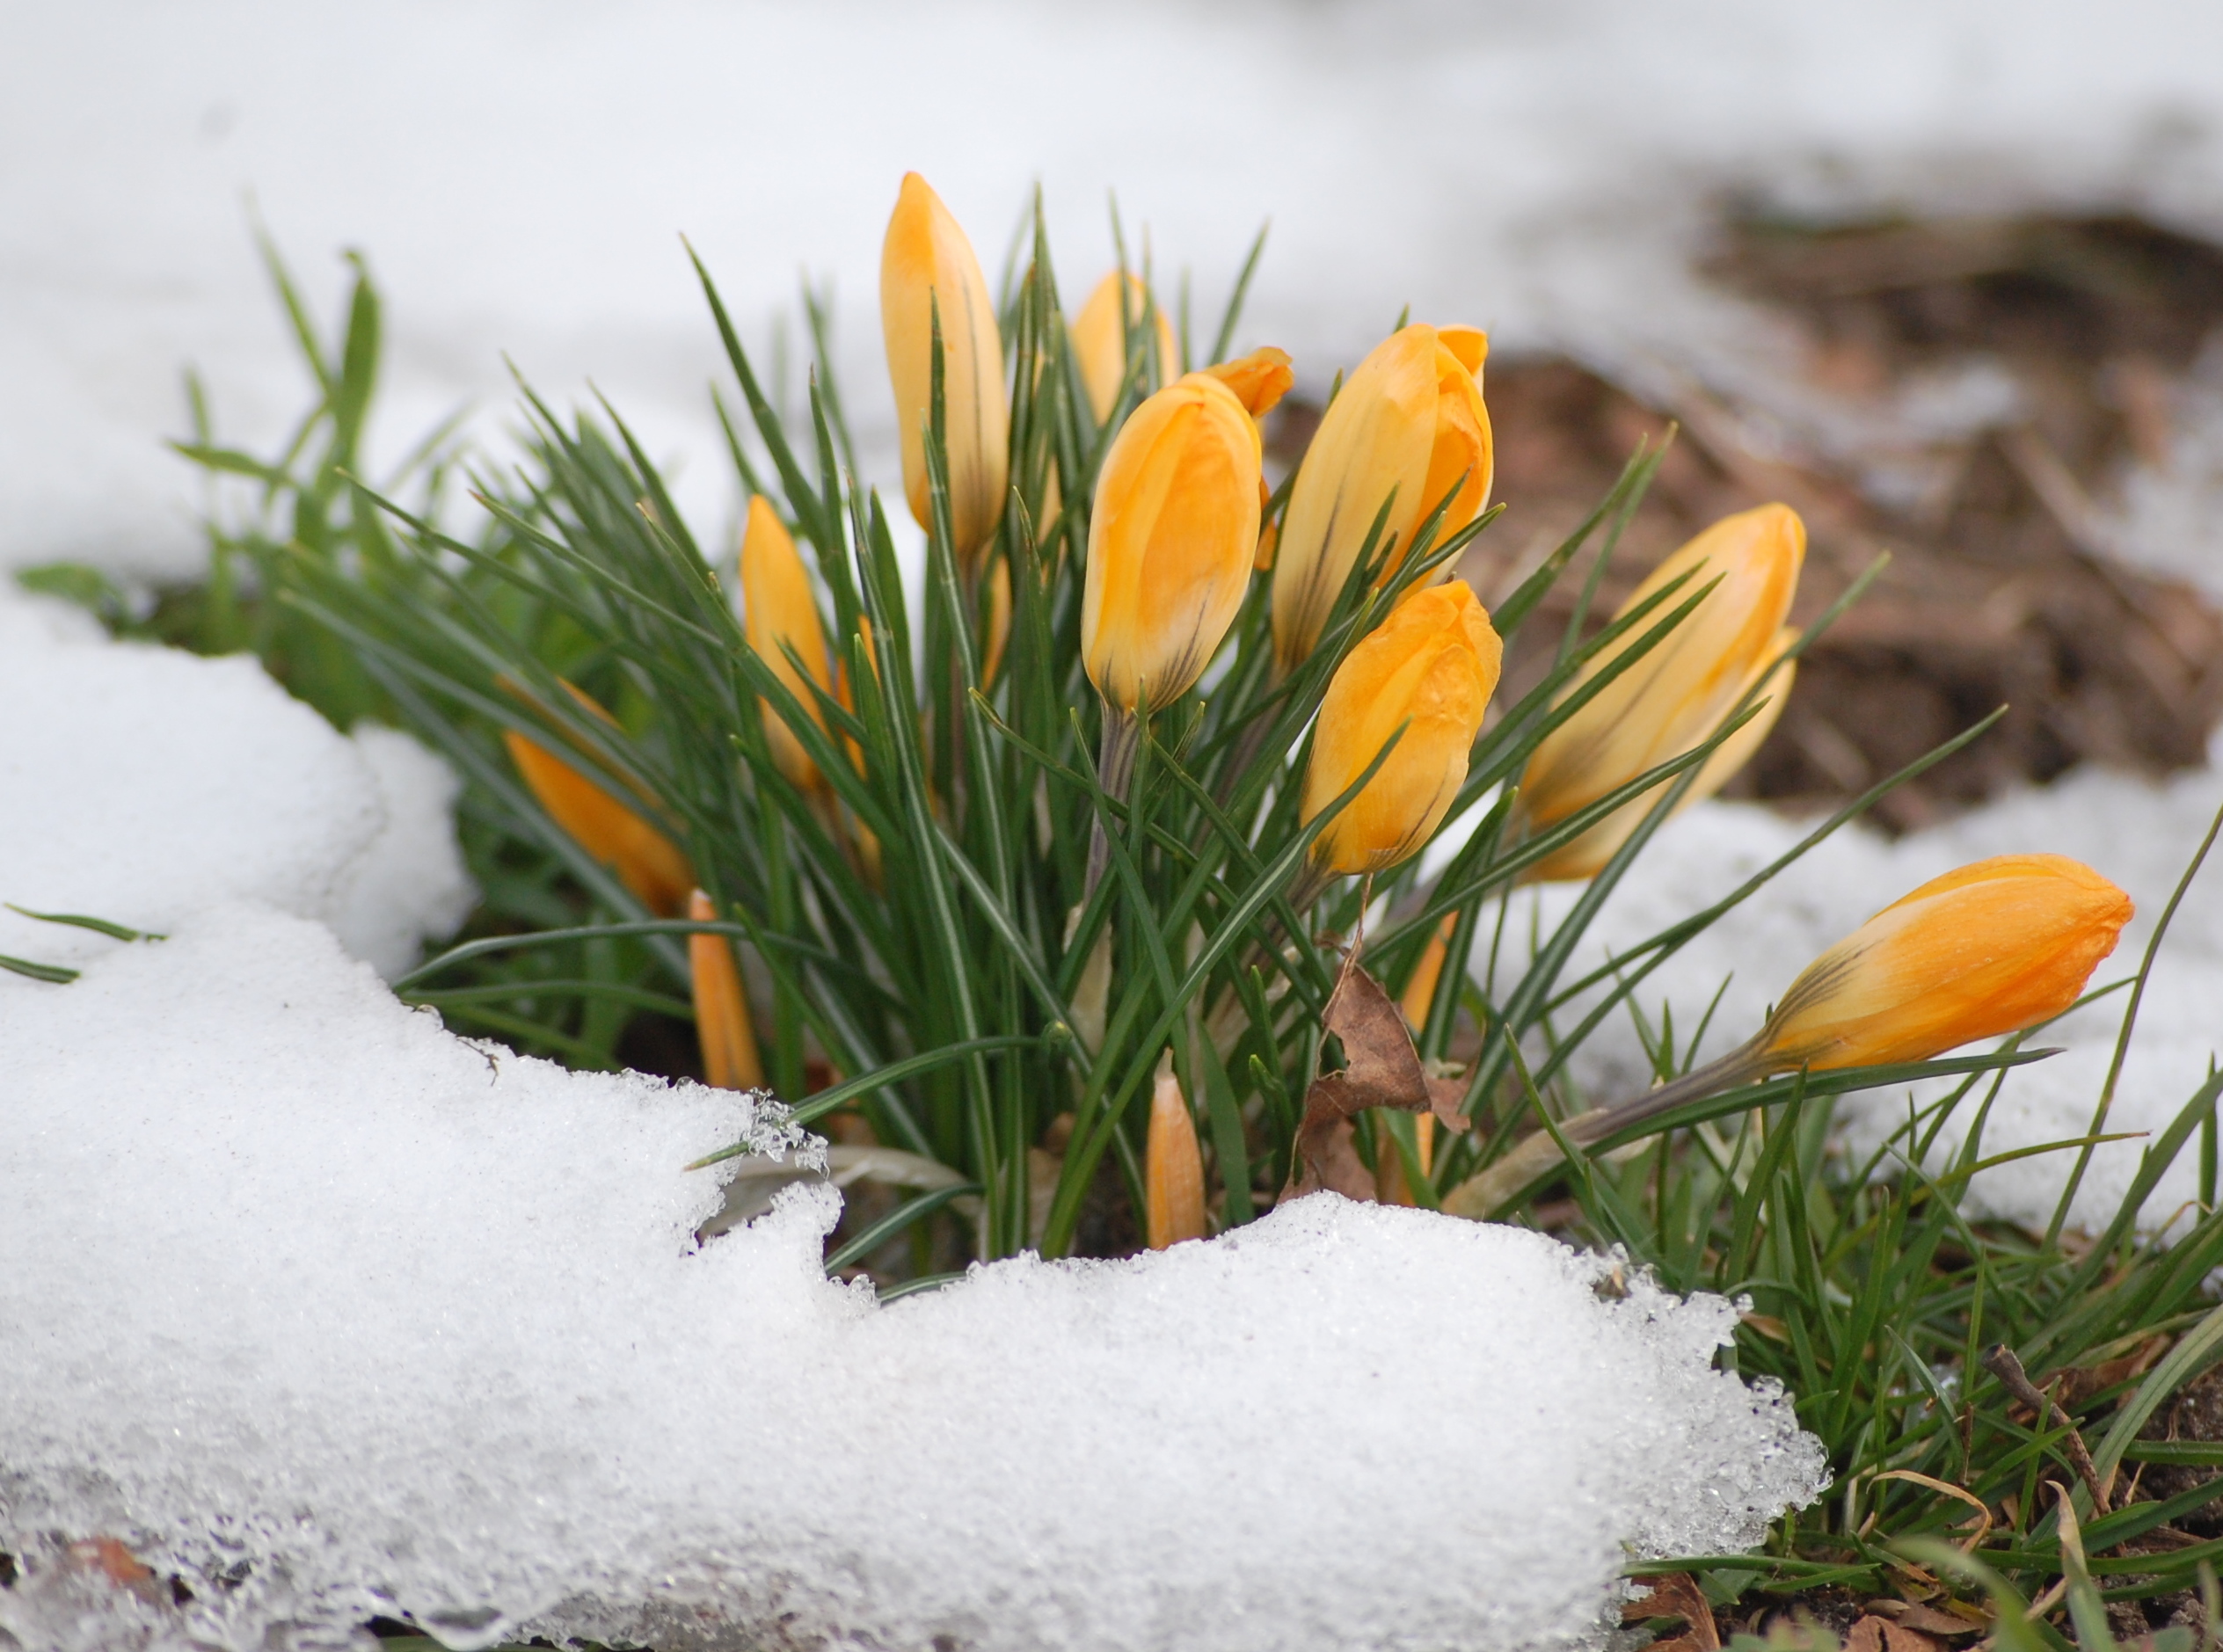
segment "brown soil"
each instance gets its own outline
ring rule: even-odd
[[[2199,763],[2223,703],[2223,617],[2192,591],[2114,561],[2096,511],[2126,461],[2167,458],[2172,389],[2223,317],[2223,251],[2133,221],[2029,219],[1811,229],[1775,223],[1730,223],[1706,273],[1789,319],[1805,338],[1804,373],[1816,389],[1875,408],[1911,375],[1985,356],[2014,376],[2027,421],[1922,454],[1935,483],[1913,507],[1889,509],[1862,493],[1848,466],[1753,452],[1742,411],[1694,386],[1677,406],[1654,406],[1566,359],[1491,360],[1487,380],[1505,518],[1481,539],[1462,571],[1486,599],[1503,591],[1594,506],[1639,441],[1680,432],[1599,593],[1601,617],[1663,557],[1718,516],[1775,499],[1791,504],[1807,520],[1811,545],[1793,620],[1812,619],[1885,550],[1892,560],[1870,591],[1808,655],[1779,727],[1730,791],[1805,809],[1834,805],[2005,703],[2009,713],[1988,735],[1884,801],[1875,815],[1889,829],[1916,827],[2022,781],[2044,782],[2087,760],[2154,774]],[[1516,695],[1542,674],[1581,583],[1569,579],[1538,612],[1507,660],[1506,691]],[[1273,430],[1279,458],[1301,450],[1318,412],[1298,405]]]

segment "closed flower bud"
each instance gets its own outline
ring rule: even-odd
[[[740,582],[744,630],[748,644],[823,728],[814,692],[833,690],[834,679],[819,608],[812,583],[792,538],[768,502],[760,495],[751,499],[740,557]],[[807,793],[824,783],[816,765],[781,716],[766,707],[764,729],[775,761],[791,783]],[[790,648],[804,663],[800,672],[788,656]]]
[[[1177,1078],[1170,1070],[1159,1073],[1154,1088],[1146,1147],[1145,1180],[1147,1245],[1161,1250],[1186,1240],[1205,1238],[1208,1233],[1200,1151],[1192,1115]]]
[[[1394,865],[1421,848],[1439,825],[1466,776],[1468,759],[1500,672],[1502,644],[1480,603],[1462,580],[1415,593],[1352,651],[1336,673],[1320,708],[1300,810],[1307,823],[1359,779],[1403,726],[1404,731],[1381,768],[1316,840],[1311,852],[1314,882],[1330,875],[1367,873]]]
[[[1123,425],[1104,462],[1094,498],[1080,636],[1086,670],[1109,705],[1131,714],[1142,701],[1161,708],[1192,686],[1223,640],[1245,593],[1257,538],[1262,449],[1255,423],[1234,393],[1217,379],[1192,373],[1144,401]]]
[[[1716,580],[1719,582],[1680,623],[1538,745],[1521,779],[1520,806],[1531,831],[1549,826],[1709,739],[1797,638],[1784,625],[1804,556],[1806,532],[1795,511],[1774,503],[1728,517],[1705,530],[1661,564],[1622,605],[1623,614],[1680,576],[1691,577],[1653,613],[1652,622]],[[1654,799],[1640,797],[1533,868],[1527,876],[1541,880],[1588,877],[1600,870],[1644,818]],[[1785,666],[1761,690],[1770,703],[1715,751],[1683,797],[1685,804],[1718,790],[1759,747],[1788,695],[1791,673]],[[1651,624],[1641,622],[1619,647],[1594,657],[1568,688],[1571,695],[1621,656]]]
[[[2060,855],[1994,856],[1933,879],[1886,908],[1814,961],[1789,988],[1758,1042],[1766,1070],[1832,1068],[1921,1060],[1972,1041],[2023,1030],[2061,1014],[2074,1003],[2135,910],[2127,894],[2088,866]]]
[[[715,1088],[746,1090],[762,1088],[763,1073],[740,974],[729,940],[722,935],[697,933],[689,935],[689,953],[694,1007],[706,1084]],[[694,922],[715,921],[718,913],[707,894],[698,889],[689,895],[688,914]]]
[[[1173,329],[1164,309],[1151,303],[1144,283],[1132,273],[1125,276],[1126,316],[1121,315],[1122,275],[1116,271],[1104,277],[1073,321],[1070,329],[1075,357],[1094,419],[1100,426],[1110,417],[1127,370],[1130,338],[1142,331],[1146,307],[1154,317],[1155,382],[1159,388],[1171,383],[1179,373],[1179,352]],[[1142,388],[1147,391],[1152,388],[1147,375]]]
[[[1294,383],[1293,362],[1286,351],[1267,346],[1237,359],[1207,367],[1204,372],[1227,384],[1255,418],[1261,418],[1276,406]]]
[[[1400,330],[1372,352],[1343,385],[1321,421],[1294,484],[1273,563],[1272,618],[1277,667],[1286,674],[1310,654],[1385,502],[1394,499],[1375,556],[1395,542],[1377,579],[1386,583],[1410,554],[1418,528],[1448,495],[1453,497],[1436,533],[1439,542],[1471,523],[1487,502],[1494,470],[1491,432],[1478,377],[1488,344],[1479,329],[1415,324]]]
[[[913,516],[923,528],[931,523],[923,440],[931,409],[933,326],[937,312],[943,344],[944,414],[953,551],[961,563],[968,561],[989,541],[1003,514],[1009,473],[1009,402],[995,309],[979,264],[966,234],[922,177],[906,173],[883,247],[881,302],[885,341],[896,405],[906,496]]]
[[[682,907],[696,880],[687,854],[641,814],[528,735],[509,729],[503,739],[514,764],[546,813],[597,862],[610,869],[643,906],[660,916],[672,916]],[[565,684],[575,699],[594,715],[615,725],[606,710],[577,688]]]

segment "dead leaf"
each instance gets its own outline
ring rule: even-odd
[[[1990,1627],[1990,1619],[1972,1608],[1961,1607],[1958,1603],[1949,1603],[1950,1611],[1905,1600],[1882,1599],[1869,1603],[1867,1612],[1884,1619],[1900,1628],[1928,1636],[1955,1637],[1984,1632]]]
[[[1700,1585],[1689,1573],[1660,1575],[1649,1580],[1651,1593],[1623,1603],[1622,1615],[1624,1625],[1655,1619],[1678,1619],[1686,1626],[1683,1634],[1654,1642],[1646,1652],[1719,1652],[1722,1643],[1712,1610]]]
[[[1871,1610],[1857,1619],[1847,1633],[1843,1643],[1844,1652],[1946,1652],[1944,1641],[1928,1630],[1927,1620],[1935,1619],[1946,1626],[1941,1633],[1956,1635],[1972,1633],[1979,1627],[1918,1606],[1884,1617]],[[1918,1627],[1911,1620],[1918,1612],[1926,1619],[1923,1627]],[[1903,1603],[1874,1603],[1887,1607],[1896,1607]]]
[[[1284,1200],[1328,1188],[1354,1200],[1371,1202],[1377,1197],[1374,1178],[1359,1159],[1352,1140],[1351,1118],[1366,1108],[1386,1107],[1411,1111],[1432,1110],[1453,1130],[1465,1129],[1467,1120],[1454,1110],[1465,1090],[1460,1080],[1428,1078],[1415,1050],[1403,1011],[1366,969],[1348,962],[1323,1015],[1323,1026],[1342,1042],[1348,1062],[1343,1071],[1317,1075],[1308,1090]]]

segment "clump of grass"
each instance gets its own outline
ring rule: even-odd
[[[337,723],[375,715],[414,727],[467,775],[463,833],[488,901],[463,942],[397,985],[447,1015],[581,1066],[611,1064],[636,1016],[689,1017],[688,935],[725,936],[743,957],[769,1084],[800,1113],[928,1167],[837,1238],[835,1265],[870,1264],[895,1289],[933,1284],[968,1258],[1124,1248],[1142,1225],[1148,1103],[1169,1073],[1194,1110],[1212,1226],[1250,1221],[1294,1181],[1311,1080],[1343,1057],[1326,1013],[1361,933],[1363,965],[1395,996],[1446,961],[1411,1005],[1417,1054],[1475,1124],[1427,1150],[1410,1113],[1361,1112],[1352,1146],[1366,1166],[1429,1207],[1506,1153],[1524,1127],[1580,1111],[1573,1056],[1689,940],[1901,781],[1980,733],[1980,725],[1855,801],[1723,901],[1660,931],[1592,979],[1567,979],[1585,929],[1720,745],[1760,709],[1755,695],[1704,739],[1542,832],[1520,827],[1514,784],[1541,742],[1579,710],[1585,668],[1625,671],[1675,633],[1709,587],[1681,582],[1585,636],[1588,597],[1659,462],[1640,450],[1612,491],[1491,617],[1511,637],[1562,578],[1585,581],[1551,673],[1476,742],[1450,815],[1471,830],[1434,876],[1418,859],[1290,901],[1316,824],[1298,813],[1313,720],[1333,673],[1399,599],[1453,560],[1490,518],[1444,533],[1442,507],[1399,545],[1381,514],[1302,664],[1278,671],[1263,572],[1210,673],[1144,717],[1124,796],[1098,777],[1104,725],[1081,659],[1082,592],[1097,475],[1119,426],[1162,376],[1154,315],[1136,317],[1109,411],[1097,418],[1075,358],[1039,204],[1000,306],[1011,398],[1009,501],[983,553],[952,541],[945,407],[931,409],[924,602],[909,606],[888,512],[856,468],[820,309],[809,307],[817,369],[801,417],[783,416],[699,265],[730,382],[718,404],[739,486],[768,500],[811,557],[846,689],[820,689],[748,644],[726,585],[729,553],[696,537],[615,409],[562,417],[528,392],[524,462],[502,472],[429,442],[400,483],[363,485],[354,463],[376,374],[378,299],[360,264],[343,344],[329,353],[273,256],[318,396],[297,437],[273,461],[218,447],[201,412],[186,457],[261,489],[255,513],[212,528],[209,583],[157,608],[157,630],[210,651],[249,645]],[[1671,1287],[1750,1298],[1733,1363],[1784,1384],[1829,1452],[1834,1483],[1755,1555],[1677,1557],[1632,1569],[1694,1574],[1716,1607],[1844,1597],[1985,1602],[2003,1645],[2110,1645],[2110,1606],[2198,1601],[2212,1638],[2217,1545],[2181,1524],[2223,1491],[2223,1443],[2145,1438],[2160,1408],[2223,1354],[2208,1278],[2222,1261],[2213,1079],[2188,1101],[2104,1233],[2030,1232],[1968,1214],[1987,1110],[2005,1068],[2037,1055],[2013,1040],[1990,1054],[1779,1077],[1691,1102],[1581,1152],[1505,1214],[1623,1250]],[[671,834],[720,915],[708,923],[661,915],[549,816],[502,753],[506,731],[541,740]],[[1556,928],[1508,946],[1505,898],[1539,864],[1632,803],[1643,816]],[[1832,1150],[1835,1095],[1943,1076],[1959,1081],[1860,1165]],[[2137,1233],[2141,1204],[2179,1153],[2202,1161],[2201,1208],[2165,1248]],[[2215,1471],[2181,1496],[2141,1499],[2139,1464]],[[484,513],[476,540],[447,527],[439,496],[464,477]],[[41,578],[142,629],[114,591],[55,570]],[[1000,669],[989,673],[996,569],[1012,593]],[[1690,1052],[1647,1028],[1663,1081],[1687,1073]],[[801,745],[816,781],[783,769],[769,717]],[[1244,269],[1209,353],[1224,357],[1239,334]],[[1483,945],[1497,960],[1485,982],[1466,966]],[[1828,1638],[1778,1626],[1767,1645]],[[1935,1146],[1974,1115],[1950,1162]],[[1605,989],[1571,1029],[1565,1008]]]

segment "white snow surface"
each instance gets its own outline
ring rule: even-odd
[[[268,451],[303,406],[308,385],[255,257],[249,203],[285,249],[328,325],[345,290],[342,247],[363,248],[388,293],[390,350],[372,474],[464,401],[497,446],[514,401],[504,352],[560,405],[596,382],[681,471],[680,501],[708,537],[733,506],[705,383],[723,369],[677,237],[700,248],[769,372],[775,315],[792,311],[798,268],[832,279],[846,397],[879,482],[894,475],[875,300],[878,246],[901,172],[920,169],[947,199],[994,273],[1031,186],[1043,185],[1068,289],[1082,292],[1112,262],[1107,192],[1160,272],[1192,271],[1199,332],[1210,327],[1257,224],[1273,222],[1244,340],[1284,345],[1316,394],[1399,314],[1489,326],[1500,350],[1557,346],[1646,381],[1697,376],[1754,407],[1753,441],[1858,452],[1884,485],[1915,456],[1875,449],[1889,420],[1801,386],[1795,340],[1762,313],[1695,282],[1687,262],[1722,197],[1745,193],[1821,213],[2134,208],[2205,234],[2223,233],[2223,11],[2169,0],[1702,1],[1668,8],[1567,0],[1214,0],[1107,7],[980,0],[913,8],[835,0],[541,6],[517,0],[403,0],[374,8],[14,0],[0,84],[0,565],[73,557],[142,574],[193,571],[198,481],[157,439],[186,430],[180,365],[200,366],[224,440]],[[2197,466],[2189,506],[2142,514],[2138,542],[2223,590],[2223,544]],[[2000,397],[1947,385],[1923,399],[1945,426],[2001,417]]]
[[[456,841],[451,811],[459,784],[445,763],[404,734],[369,725],[345,737],[272,680],[251,657],[200,659],[173,649],[109,642],[84,614],[0,585],[0,900],[36,912],[91,914],[135,928],[164,932],[208,905],[249,897],[332,925],[347,949],[391,977],[413,964],[426,939],[451,934],[476,899]],[[83,929],[53,926],[0,908],[0,953],[69,966],[111,944]]]
[[[1013,1648],[1546,1648],[1597,1643],[1625,1553],[1710,1551],[1754,1541],[1769,1515],[1816,1492],[1821,1459],[1782,1398],[1710,1367],[1734,1324],[1730,1303],[1667,1297],[1597,1258],[1526,1232],[1316,1196],[1228,1237],[1119,1263],[1002,1262],[937,1294],[882,1306],[819,1270],[837,1196],[798,1184],[753,1226],[697,1247],[691,1230],[720,1203],[717,1177],[680,1167],[737,1139],[789,1153],[819,1149],[751,1096],[630,1075],[579,1074],[444,1032],[434,1015],[403,1008],[320,927],[250,903],[208,909],[162,943],[113,943],[66,989],[0,979],[9,1128],[0,1133],[0,1255],[40,1260],[0,1275],[0,1544],[42,1565],[33,1583],[0,1592],[0,1627],[31,1645],[235,1646],[335,1644],[370,1612],[412,1612],[460,1645],[515,1633],[634,1634],[662,1647],[803,1645],[838,1630],[869,1646]],[[55,1563],[53,1532],[112,1533],[194,1590],[189,1607],[152,1606]],[[212,1579],[245,1559],[236,1590]]]
[[[1699,1059],[1722,1055],[1759,1028],[1772,1003],[1816,954],[1920,884],[1964,863],[1999,854],[2060,853],[2090,863],[2132,894],[2138,913],[2092,981],[2095,987],[2135,973],[2163,910],[2223,801],[2223,775],[2212,767],[2159,782],[2087,768],[1894,842],[1859,826],[1840,831],[1688,946],[1636,990],[1636,1002],[1655,1029],[1668,1006],[1680,1049],[1721,993]],[[2105,1130],[2158,1133],[2187,1103],[2223,1050],[2223,855],[2213,857],[2186,892],[2154,964]],[[1724,896],[1795,845],[1811,829],[1758,805],[1702,803],[1662,829],[1607,902],[1564,978],[1571,980]],[[2079,1139],[2090,1131],[2128,999],[2120,992],[2049,1026],[2028,1043],[2063,1053],[2008,1074],[1984,1128],[1986,1153]],[[2051,1219],[2074,1154],[2052,1153],[1983,1172],[1971,1187],[1974,1210],[2042,1226]],[[1619,1100],[1649,1086],[1651,1068],[1631,1017],[1617,1013],[1576,1058],[1575,1073],[1596,1100]],[[2080,1187],[2072,1219],[2092,1231],[2107,1224],[2129,1190],[2145,1141],[2136,1139],[2099,1146]],[[1906,1115],[1908,1094],[1877,1091],[1840,1102],[1849,1148],[1864,1159]],[[2197,1153],[2184,1153],[2144,1205],[2144,1226],[2161,1229],[2197,1196]],[[1555,886],[1519,895],[1509,933],[1524,933],[1534,901],[1547,928],[1580,897],[1578,886]],[[1983,1096],[1979,1089],[1939,1138],[1940,1157],[1957,1148]],[[1917,1102],[1936,1100],[1950,1087],[1938,1081],[1917,1088]]]

